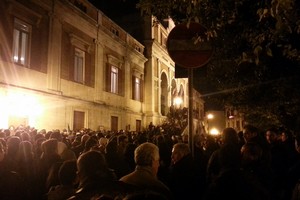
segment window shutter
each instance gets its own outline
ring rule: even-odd
[[[68,80],[70,79],[69,68],[70,68],[71,60],[74,60],[74,53],[71,53],[73,52],[69,50],[72,48],[68,34],[65,32],[62,33],[62,38],[61,55],[62,53],[61,60],[61,78]]]
[[[70,57],[69,66],[69,80],[75,81],[74,80],[74,70],[75,60],[74,62],[75,58],[75,47],[72,45],[71,45],[69,50],[70,54],[69,59]]]
[[[42,43],[40,39],[40,34],[36,27],[32,26],[32,30],[31,35],[29,39],[29,42],[31,42],[31,48],[28,49],[30,52],[31,57],[29,65],[30,69],[31,69],[35,70],[40,71],[42,55],[43,55],[42,53],[43,51],[41,47]]]
[[[135,99],[135,90],[136,92],[135,83],[135,76],[132,76],[132,99],[136,100]]]
[[[119,74],[118,81],[118,87],[119,95],[124,96],[124,85],[125,87],[124,78],[124,73],[125,75],[124,71],[126,70],[121,69],[123,70],[119,69],[119,73],[118,76]]]
[[[85,63],[85,83],[87,86],[94,87],[95,77],[94,79],[95,75],[95,74],[94,56],[93,55],[86,52]]]
[[[111,66],[108,62],[106,65],[106,71],[105,75],[106,73],[105,82],[106,80],[105,89],[108,93],[109,92],[111,91]]]
[[[142,79],[140,79],[140,101],[143,102],[144,98],[144,80]]]

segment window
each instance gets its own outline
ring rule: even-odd
[[[108,54],[107,57],[107,64],[105,72],[106,76],[105,78],[106,78],[105,90],[108,92],[122,96],[124,96],[125,83],[124,80],[124,64],[122,60],[112,55]]]
[[[31,26],[21,21],[22,20],[15,19],[14,24],[13,43],[13,61],[18,64],[23,65],[28,65],[29,49],[29,43],[31,31]]]
[[[117,94],[118,94],[118,89],[119,69],[116,67],[112,66],[111,69],[111,92]]]
[[[141,83],[141,79],[136,77],[133,77],[133,91],[132,89],[133,93],[133,98],[134,100],[141,101],[141,88],[142,90]]]
[[[85,52],[77,48],[75,48],[74,66],[74,81],[78,82],[79,83],[84,83],[84,79],[85,67]]]

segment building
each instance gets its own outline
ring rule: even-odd
[[[182,98],[182,106],[188,107],[188,79],[175,79],[174,63],[167,54],[165,43],[171,29],[158,23],[154,24],[151,16],[145,24],[146,30],[144,44],[138,41],[86,0],[1,0],[0,5],[0,108],[1,112],[0,121],[0,128],[6,128],[12,126],[24,125],[47,130],[69,128],[75,130],[83,128],[89,128],[93,130],[107,130],[116,131],[121,129],[133,131],[143,131],[151,121],[156,126],[164,121],[169,108],[177,97]],[[195,128],[204,114],[204,104],[198,92],[194,91]]]
[[[246,123],[244,117],[244,113],[240,111],[236,108],[232,107],[225,107],[226,117],[226,127],[230,127],[234,128],[238,132],[243,130],[243,128]]]

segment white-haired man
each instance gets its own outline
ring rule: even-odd
[[[157,171],[158,173],[160,159],[159,154],[159,149],[154,143],[147,142],[140,145],[135,149],[134,154],[134,158],[136,165],[135,170],[129,174],[124,176],[120,178],[120,181],[136,186],[140,189],[145,191],[149,191],[156,192],[162,194],[168,198],[166,199],[172,199],[172,195],[168,187],[162,182],[157,178]]]

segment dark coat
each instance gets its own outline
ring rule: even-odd
[[[80,200],[101,199],[122,199],[127,195],[132,193],[136,191],[135,187],[120,181],[108,181],[92,180],[94,181],[89,181],[82,186],[81,186],[79,190],[76,191],[75,195],[69,198],[68,200]]]
[[[169,180],[167,185],[168,185],[172,193],[173,193],[174,199],[192,199],[196,197],[199,199],[203,192],[202,189],[204,184],[203,181],[205,179],[201,179],[200,174],[200,170],[196,169],[194,161],[191,155],[187,155],[180,160],[174,164],[170,166],[169,172]]]

